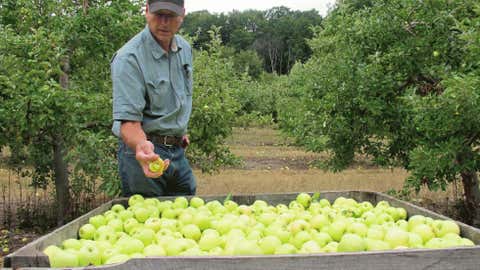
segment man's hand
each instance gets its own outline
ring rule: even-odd
[[[188,135],[183,135],[182,138],[182,147],[185,149],[189,146],[190,142]]]
[[[151,178],[159,178],[164,172],[168,167],[170,162],[168,159],[164,161],[164,167],[163,171],[158,172],[154,172],[150,171],[149,166],[150,163],[155,161],[159,159],[159,155],[155,154],[154,149],[154,144],[147,140],[140,143],[136,145],[136,159],[140,164],[146,177]]]

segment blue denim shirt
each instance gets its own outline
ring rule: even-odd
[[[156,41],[147,27],[128,42],[114,55],[111,64],[111,73],[113,85],[113,124],[112,131],[116,136],[120,137],[120,125],[122,120],[142,122],[143,130],[147,133],[155,132],[159,134],[180,136],[187,133],[187,128],[192,109],[193,75],[192,50],[187,41],[177,34],[173,39],[170,50],[167,54]]]

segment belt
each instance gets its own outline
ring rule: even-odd
[[[173,136],[169,135],[149,134],[147,134],[147,137],[151,142],[155,144],[159,144],[167,146],[182,146],[182,137]]]

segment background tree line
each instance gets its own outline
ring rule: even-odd
[[[198,49],[202,48],[211,41],[208,32],[213,25],[219,27],[222,43],[227,47],[231,48],[236,66],[243,69],[247,66],[249,74],[257,79],[263,70],[270,73],[287,74],[296,62],[303,62],[310,58],[312,52],[306,41],[313,37],[312,26],[317,26],[321,24],[322,18],[316,10],[304,11],[296,11],[282,6],[263,11],[255,10],[235,11],[228,13],[211,13],[207,11],[200,11],[189,13],[184,22],[183,29],[189,36],[198,36],[193,45]]]

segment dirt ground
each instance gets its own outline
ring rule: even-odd
[[[265,128],[254,128],[244,129],[236,128],[228,143],[233,153],[242,158],[242,165],[234,168],[225,168],[214,174],[204,174],[195,169],[195,174],[197,178],[197,195],[251,194],[268,193],[301,192],[311,192],[354,190],[385,192],[401,189],[404,181],[408,174],[405,170],[397,168],[389,169],[378,168],[372,165],[366,160],[359,158],[357,162],[348,169],[338,173],[334,173],[313,168],[312,164],[326,156],[323,154],[309,153],[291,145],[289,141],[283,138],[279,132],[273,129]],[[433,192],[422,190],[418,195],[412,194],[412,201],[417,204],[447,215],[456,211],[450,207],[458,197],[458,188],[452,187],[445,192]],[[9,250],[0,251],[0,266],[2,262],[2,256],[11,252],[40,236],[34,233],[20,231],[10,232],[1,232],[0,241],[7,240],[9,244]]]
[[[223,169],[214,175],[204,174],[196,170],[198,195],[239,194],[298,192],[302,191],[315,192],[339,190],[358,190],[384,192],[401,189],[405,180],[408,176],[408,172],[400,168],[385,169],[372,166],[367,160],[360,158],[348,169],[338,173],[323,171],[312,166],[316,161],[324,159],[327,155],[307,152],[291,145],[289,141],[281,136],[280,132],[274,129],[256,128],[242,129],[237,127],[228,142],[233,153],[242,158],[243,162],[242,167]],[[418,195],[412,194],[413,199],[422,204],[433,204],[447,200],[455,200],[458,196],[458,190],[452,187],[445,192],[431,192],[423,189]]]

